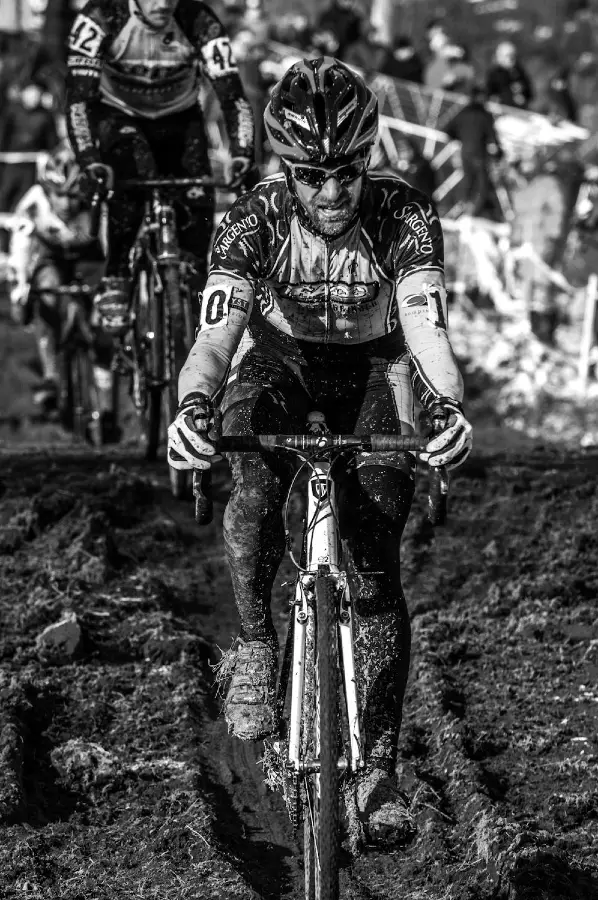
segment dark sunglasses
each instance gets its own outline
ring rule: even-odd
[[[315,188],[321,188],[329,178],[334,178],[344,185],[353,181],[363,175],[366,169],[366,160],[357,160],[357,161],[334,168],[327,168],[310,165],[289,163],[294,178],[302,183]]]

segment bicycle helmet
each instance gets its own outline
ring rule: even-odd
[[[50,190],[60,194],[67,194],[73,190],[80,175],[81,171],[71,147],[65,141],[52,151],[39,159],[37,167],[37,180],[45,190]]]
[[[314,59],[305,59],[293,65],[275,86],[264,114],[266,132],[273,151],[285,161],[318,163],[367,152],[375,141],[378,131],[378,104],[376,96],[360,76],[335,58],[325,56]]]

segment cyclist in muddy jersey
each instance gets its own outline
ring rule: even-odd
[[[362,79],[337,60],[325,57],[295,64],[275,87],[264,117],[271,148],[281,157],[283,172],[262,182],[235,203],[216,232],[207,284],[203,292],[198,335],[179,379],[179,411],[169,430],[169,463],[176,468],[207,468],[214,450],[207,433],[215,404],[221,405],[224,434],[304,432],[308,411],[321,410],[332,432],[409,434],[414,432],[414,392],[426,409],[444,414],[446,428],[426,445],[431,465],[459,466],[471,449],[471,427],[462,412],[462,380],[448,339],[442,231],[436,210],[428,198],[397,178],[367,175],[370,152],[378,131],[378,101]],[[362,453],[343,487],[339,508],[341,533],[347,542],[356,608],[355,650],[364,710],[367,767],[358,787],[359,806],[371,839],[395,839],[413,826],[393,780],[410,649],[409,619],[400,580],[399,547],[414,492],[414,459],[407,453]],[[293,473],[281,456],[265,454],[229,454],[234,484],[224,517],[224,538],[242,630],[238,646],[227,655],[224,670],[232,674],[225,703],[225,716],[232,733],[247,740],[263,737],[275,728],[274,688],[278,645],[270,610],[270,592],[285,547],[281,509]]]
[[[110,206],[110,253],[104,288],[96,301],[108,329],[117,334],[126,330],[129,301],[128,256],[141,216],[140,194],[118,190],[119,179],[165,175],[194,177],[209,175],[208,143],[198,96],[202,74],[209,79],[221,104],[230,140],[232,183],[238,184],[249,170],[253,158],[254,124],[250,105],[246,100],[225,29],[209,7],[199,0],[90,0],[74,21],[68,41],[67,126],[75,153],[89,180],[89,192],[97,188],[97,163],[111,165],[115,175],[115,194]],[[179,205],[177,220],[181,247],[195,256],[199,269],[204,268],[213,226],[214,200],[213,189],[190,188]]]

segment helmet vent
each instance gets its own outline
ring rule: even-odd
[[[324,95],[319,92],[314,94],[313,103],[317,127],[319,134],[322,139],[326,136],[327,127],[326,102]]]

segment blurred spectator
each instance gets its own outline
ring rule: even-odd
[[[495,219],[497,203],[490,173],[490,160],[499,160],[504,156],[495,129],[493,116],[485,105],[485,93],[481,86],[476,85],[471,88],[469,102],[454,117],[444,130],[451,140],[460,142],[463,173],[462,188],[466,214],[474,216],[489,216]]]
[[[469,93],[474,81],[475,75],[474,69],[469,60],[467,52],[463,46],[456,44],[448,44],[442,51],[447,62],[447,67],[442,84],[443,89],[463,93]]]
[[[576,214],[576,203],[584,177],[583,167],[577,158],[575,148],[569,144],[558,147],[538,148],[533,169],[528,174],[526,186],[518,188],[513,197],[514,218],[511,238],[514,244],[529,242],[541,260],[554,270],[560,270],[572,223],[579,223],[579,206]],[[547,273],[538,267],[521,261],[521,278],[528,281],[531,325],[536,337],[554,347],[556,329],[568,312],[570,301],[549,278]]]
[[[362,27],[363,33],[359,39],[349,44],[345,49],[344,62],[359,69],[367,76],[384,71],[385,65],[390,54],[390,50],[385,35],[381,35],[376,27],[363,21]]]
[[[432,20],[425,31],[428,45],[428,58],[424,67],[423,82],[426,87],[434,89],[442,88],[446,76],[450,68],[450,64],[445,55],[445,50],[449,43],[449,38],[442,24],[437,20]]]
[[[391,174],[401,178],[413,187],[421,191],[431,198],[436,187],[436,176],[430,162],[426,159],[415,141],[410,137],[403,135],[398,139],[394,145],[395,152],[391,161],[381,139],[377,141],[372,151],[370,171],[380,174]]]
[[[257,22],[252,26],[244,28],[236,33],[231,40],[232,51],[237,62],[246,97],[251,105],[254,114],[255,126],[255,162],[260,167],[264,162],[264,146],[265,136],[263,128],[263,113],[268,100],[269,88],[273,81],[268,75],[268,68],[262,68],[263,62],[267,55],[266,29]]]
[[[489,68],[486,78],[486,90],[489,99],[508,106],[518,107],[524,109],[528,107],[533,97],[533,91],[530,79],[518,58],[516,48],[511,42],[505,41],[497,46],[494,57],[494,64]]]
[[[415,49],[410,39],[404,36],[400,36],[395,39],[392,50],[386,55],[381,72],[393,78],[410,81],[421,84],[423,80],[423,61]]]
[[[58,142],[57,123],[55,112],[61,91],[60,75],[38,35],[30,33],[18,35],[0,35],[0,48],[4,50],[0,90],[0,148],[4,153],[29,154],[29,161],[0,162],[0,211],[11,211],[22,196],[33,185],[35,178],[35,159],[31,156],[39,151],[51,150]]]
[[[272,40],[291,46],[297,46],[307,50],[311,42],[312,32],[306,15],[299,13],[287,13],[270,22],[269,25],[269,35]]]
[[[591,7],[590,0],[567,0],[564,11],[565,18],[564,27],[564,33],[561,37],[561,49],[563,58],[570,60],[576,60],[595,55],[596,51],[596,26],[595,17]]]
[[[323,53],[343,59],[346,50],[349,45],[360,39],[363,17],[355,0],[332,0],[331,5],[325,9],[317,20],[312,38],[313,45]]]
[[[533,107],[535,111],[556,119],[563,119],[573,122],[577,122],[577,105],[573,98],[569,83],[570,70],[568,65],[564,64],[552,67],[543,81],[536,79],[535,84],[537,97]]]

